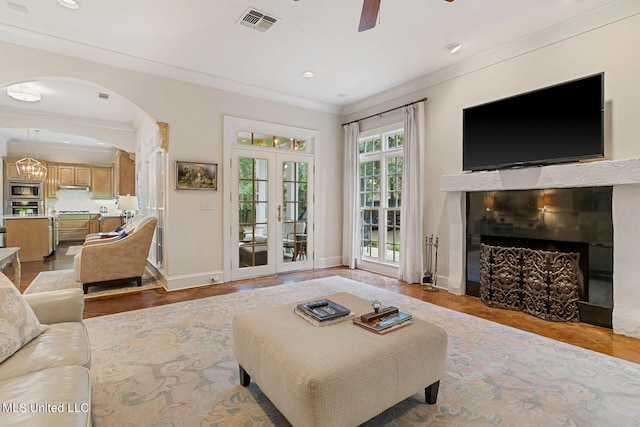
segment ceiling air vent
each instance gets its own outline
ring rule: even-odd
[[[265,33],[269,31],[280,19],[266,14],[254,8],[248,8],[237,22],[242,25],[260,32]]]

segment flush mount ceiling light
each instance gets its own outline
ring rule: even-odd
[[[302,76],[305,78],[312,78],[314,77],[314,73],[311,71],[306,71],[302,73]]]
[[[457,52],[463,47],[462,43],[456,42],[454,43],[452,43],[446,46],[444,48],[452,54],[453,54]]]
[[[20,83],[7,87],[7,95],[14,99],[27,102],[35,102],[41,100],[41,94],[35,90],[31,89],[28,83]]]
[[[66,8],[70,9],[75,10],[79,9],[80,6],[79,5],[75,0],[57,0],[60,5]]]

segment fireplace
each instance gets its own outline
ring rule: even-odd
[[[579,254],[580,265],[579,300],[579,317],[582,322],[612,328],[613,290],[613,235],[612,212],[612,187],[583,187],[581,188],[466,192],[466,225],[466,294],[480,297],[480,244]]]
[[[445,193],[446,215],[442,216],[440,242],[443,254],[438,283],[452,294],[465,295],[467,285],[467,246],[469,242],[467,236],[467,193],[541,189],[566,189],[604,186],[613,188],[611,202],[613,237],[613,309],[611,317],[614,332],[640,339],[640,287],[638,283],[638,242],[640,238],[640,226],[638,220],[640,209],[640,159],[625,159],[555,165],[537,167],[444,175],[440,176],[440,190]],[[607,291],[611,288],[610,279],[599,286],[599,277],[589,276],[589,300],[596,298],[598,288]],[[598,245],[591,245],[596,254],[590,253],[590,264],[607,258],[603,256],[592,256],[600,253]],[[523,225],[530,229],[529,223],[518,220],[516,228],[521,229]],[[591,231],[599,232],[597,227]],[[562,237],[555,240],[567,240]],[[536,224],[531,221],[531,228]]]

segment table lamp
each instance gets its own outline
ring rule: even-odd
[[[123,196],[119,196],[117,207],[125,213],[125,223],[128,222],[133,215],[134,211],[138,209],[138,200],[137,196],[133,196],[129,195]]]

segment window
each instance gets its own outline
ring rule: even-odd
[[[244,131],[239,131],[237,134],[237,143],[240,145],[250,145],[262,147],[270,147],[298,151],[307,151],[307,145],[305,140],[301,140],[286,136],[278,136],[267,134]]]
[[[359,142],[360,164],[359,172],[361,224],[361,254],[364,259],[377,262],[397,264],[399,260],[400,252],[401,225],[400,220],[402,189],[403,143],[404,131],[396,128],[390,131],[380,131],[362,136]]]

